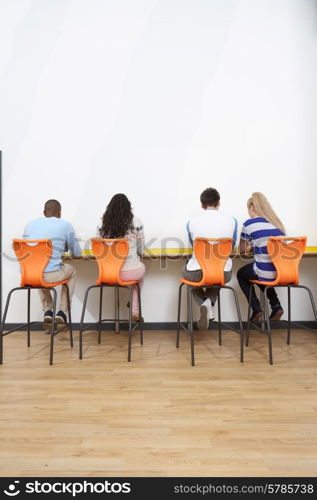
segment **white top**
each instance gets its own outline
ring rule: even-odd
[[[129,252],[125,261],[120,271],[126,271],[135,270],[143,266],[140,258],[142,258],[144,253],[144,229],[143,224],[140,218],[134,216],[132,223],[132,229],[123,237],[128,239],[129,245]],[[97,230],[97,237],[100,237],[99,230]]]
[[[142,221],[138,217],[134,217],[132,223],[133,227],[125,236],[129,242],[129,252],[121,271],[125,271],[134,270],[142,267],[142,263],[140,259],[143,255],[144,251],[144,229]]]
[[[233,238],[233,248],[235,248],[237,236],[237,221],[234,217],[224,214],[216,209],[208,208],[202,210],[200,213],[187,223],[187,229],[190,241],[192,245],[194,240],[199,237],[204,238]],[[187,264],[186,269],[190,271],[200,270],[201,268],[194,254],[193,254]],[[229,272],[232,268],[232,262],[231,258],[228,258],[225,265],[224,270]]]

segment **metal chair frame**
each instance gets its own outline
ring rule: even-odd
[[[244,331],[238,299],[236,291],[231,286],[213,285],[208,285],[208,288],[212,288],[218,290],[218,341],[219,345],[222,345],[222,326],[225,326],[240,335],[240,362],[243,362],[244,338]],[[194,341],[193,314],[192,296],[193,290],[198,287],[193,285],[189,285],[185,283],[181,283],[179,287],[178,298],[177,332],[176,347],[179,348],[180,328],[189,335],[191,344],[191,365],[195,366]],[[226,323],[221,321],[221,314],[220,291],[226,289],[231,291],[234,297],[240,328],[237,329]],[[187,287],[187,321],[182,323],[180,319],[181,311],[182,288],[185,284]]]
[[[16,287],[11,289],[7,297],[6,303],[0,329],[0,364],[3,364],[3,337],[9,334],[27,327],[27,346],[30,347],[31,343],[30,339],[31,325],[39,323],[43,323],[38,321],[30,321],[31,297],[31,290],[40,289],[50,289],[53,293],[53,311],[52,324],[50,330],[50,349],[49,364],[52,365],[53,363],[54,337],[62,330],[56,330],[55,327],[56,305],[57,301],[57,293],[55,287],[33,286],[25,286],[23,287]],[[5,322],[11,298],[12,294],[19,290],[27,290],[28,294],[27,301],[27,323],[20,324],[17,328],[4,332]],[[66,286],[67,292],[68,305],[69,323],[64,326],[68,326],[70,334],[70,346],[73,347],[73,343],[72,324],[71,315],[70,298],[68,284],[64,282],[63,286]]]
[[[89,330],[94,327],[98,326],[98,343],[101,344],[101,331],[102,323],[114,323],[115,331],[116,335],[120,333],[120,323],[128,323],[129,327],[128,334],[128,361],[131,362],[132,332],[139,328],[140,332],[140,344],[143,345],[143,325],[141,321],[135,323],[132,328],[132,286],[137,286],[139,305],[139,315],[142,316],[140,287],[138,283],[131,285],[107,284],[102,283],[98,285],[93,285],[87,288],[85,294],[80,324],[79,339],[79,359],[83,359],[83,332]],[[89,292],[95,288],[100,288],[99,303],[99,321],[90,324],[84,328],[83,324]],[[102,319],[103,289],[108,287],[115,288],[115,318]],[[120,319],[119,311],[120,305],[120,297],[119,290],[120,288],[129,289],[130,300],[129,319]]]
[[[283,323],[287,323],[287,344],[290,345],[291,329],[291,288],[298,289],[304,289],[308,292],[310,299],[315,319],[317,325],[317,311],[313,295],[310,289],[304,285],[286,284],[281,285],[277,285],[271,286],[266,284],[263,292],[260,288],[261,296],[263,297],[264,311],[264,317],[261,327],[252,322],[253,327],[262,332],[266,333],[268,338],[269,362],[273,366],[272,338],[272,334],[269,314],[269,310],[267,292],[269,288],[287,288],[288,302],[288,320],[279,320]],[[251,303],[252,291],[255,287],[255,283],[251,283],[249,294],[248,307],[248,314],[246,338],[246,346],[249,346],[250,323]],[[293,322],[294,325],[317,334],[317,330],[305,326],[297,322]]]

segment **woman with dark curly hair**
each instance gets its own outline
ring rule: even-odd
[[[120,193],[113,196],[108,205],[104,214],[103,214],[101,227],[99,229],[99,236],[103,238],[127,238],[129,242],[129,252],[120,273],[120,278],[122,281],[139,280],[140,291],[141,290],[145,273],[145,267],[139,258],[143,256],[144,250],[144,231],[142,222],[139,218],[134,217],[129,199],[124,194]],[[132,314],[132,321],[139,321],[144,319],[140,317],[137,287],[133,285]]]

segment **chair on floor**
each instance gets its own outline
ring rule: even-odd
[[[98,342],[100,345],[101,339],[101,332],[102,324],[107,322],[114,323],[116,333],[120,333],[120,323],[128,323],[129,332],[128,335],[128,361],[131,362],[131,354],[132,334],[135,329],[139,328],[140,332],[140,342],[143,346],[143,328],[142,321],[136,322],[132,327],[132,285],[137,286],[139,303],[139,316],[142,317],[141,310],[141,302],[140,287],[137,280],[129,281],[122,281],[120,278],[120,271],[129,252],[129,243],[127,239],[111,239],[93,238],[91,241],[92,252],[98,264],[99,274],[95,284],[87,288],[85,294],[80,324],[79,341],[79,359],[83,359],[83,332],[90,329],[92,325],[98,327]],[[100,289],[99,298],[99,319],[97,323],[84,327],[84,319],[89,291],[95,288]],[[113,287],[115,291],[115,318],[107,319],[102,319],[103,288]],[[130,294],[129,320],[119,318],[120,295],[119,292],[120,288],[128,289]]]
[[[191,344],[191,365],[195,366],[194,345],[193,313],[192,298],[192,294],[195,288],[202,287],[214,288],[218,293],[218,331],[219,345],[222,345],[222,325],[240,334],[240,361],[243,362],[244,333],[243,328],[240,309],[236,291],[231,287],[225,284],[224,273],[225,264],[232,250],[232,239],[228,238],[195,238],[193,249],[202,271],[202,278],[200,282],[193,282],[186,279],[180,279],[181,283],[179,287],[178,300],[177,332],[176,347],[179,348],[179,343],[180,329],[182,329],[189,335]],[[220,290],[228,290],[233,293],[239,324],[239,330],[221,321],[221,311]],[[187,321],[182,323],[180,319],[181,311],[181,307],[182,289],[185,284],[187,288]]]
[[[268,334],[269,363],[273,365],[272,340],[272,335],[269,315],[267,291],[273,287],[287,288],[288,304],[288,320],[279,320],[287,323],[287,344],[290,344],[291,330],[291,288],[304,289],[308,292],[314,315],[317,325],[317,312],[315,302],[311,290],[306,286],[299,284],[299,265],[305,250],[307,238],[306,236],[292,237],[269,237],[267,247],[268,254],[276,269],[277,275],[275,280],[270,282],[258,280],[251,280],[252,285],[250,289],[248,305],[248,316],[246,340],[246,347],[249,343],[251,299],[252,293],[255,284],[264,286],[264,292],[261,291],[264,307],[264,325],[266,322],[266,331],[264,326],[264,331]],[[316,332],[317,331],[297,323],[292,322],[294,325],[307,330]],[[254,324],[252,326],[263,332],[263,329]]]
[[[73,348],[73,341],[71,315],[70,301],[68,285],[68,279],[54,283],[46,283],[43,278],[44,271],[52,255],[53,249],[51,240],[47,239],[33,240],[13,239],[13,249],[19,262],[21,270],[21,286],[11,289],[7,297],[3,316],[0,329],[0,364],[3,364],[3,337],[15,331],[24,329],[27,326],[27,346],[30,347],[30,339],[31,325],[39,322],[37,321],[30,321],[31,295],[31,291],[35,289],[50,289],[53,293],[53,313],[52,322],[50,330],[50,346],[49,365],[53,364],[54,336],[60,332],[55,329],[55,321],[57,294],[55,287],[63,285],[67,288],[69,322],[70,344]],[[19,290],[23,290],[27,291],[27,323],[22,324],[17,327],[6,332],[4,332],[6,318],[12,294]]]

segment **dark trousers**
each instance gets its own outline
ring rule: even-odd
[[[200,287],[193,290],[193,295],[195,300],[200,307],[203,303],[208,297],[211,301],[213,307],[216,302],[218,295],[218,290],[216,289],[205,287]],[[190,271],[187,270],[185,265],[182,272],[184,278],[190,281],[197,282],[201,281],[202,277],[202,270]],[[230,282],[232,274],[232,270],[226,271],[224,273],[225,282]]]
[[[244,266],[238,270],[237,277],[239,284],[248,301],[249,299],[249,294],[251,286],[250,280],[254,280],[259,279],[253,268],[254,264],[253,262]],[[268,288],[267,294],[272,310],[281,307],[280,303],[274,288]],[[253,311],[257,311],[261,309],[260,303],[257,297],[253,288],[251,299],[251,306]],[[262,292],[266,287],[263,285],[258,285]]]

